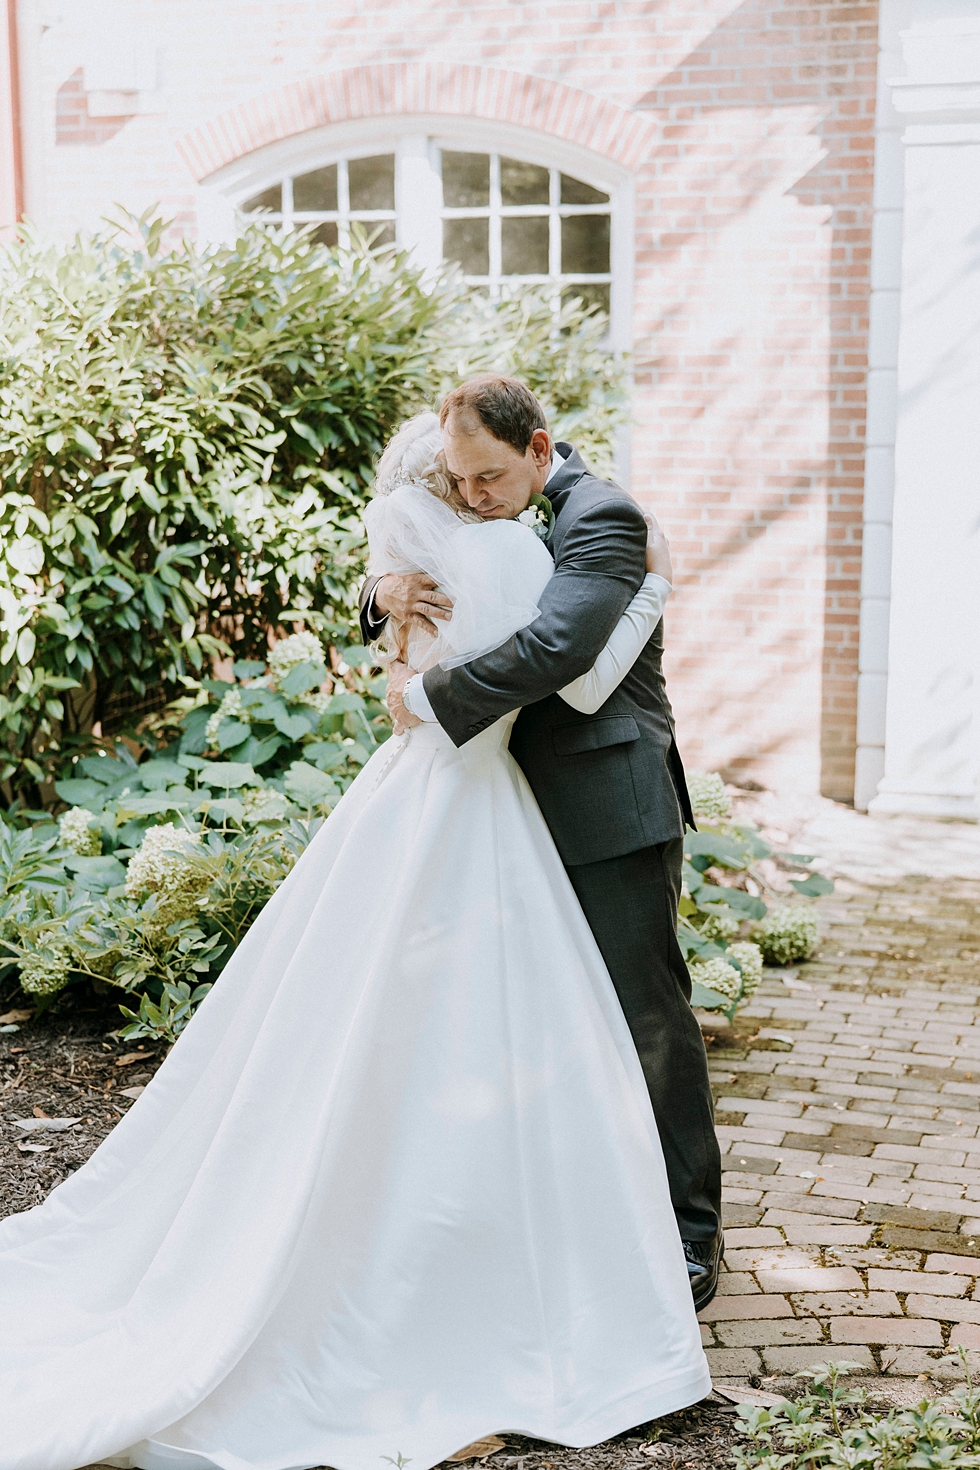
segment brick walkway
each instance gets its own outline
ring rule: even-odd
[[[980,833],[965,825],[874,820],[818,802],[794,812],[762,805],[753,815],[827,860],[820,865],[837,875],[837,892],[821,902],[822,942],[813,962],[785,971],[769,971],[750,1008],[739,1015],[734,1033],[708,1042],[725,1168],[726,1267],[718,1297],[700,1316],[712,1372],[724,1381],[782,1375],[828,1359],[849,1359],[873,1374],[942,1376],[955,1371],[937,1361],[956,1344],[980,1350]]]

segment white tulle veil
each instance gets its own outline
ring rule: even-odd
[[[427,412],[410,420],[389,443],[378,465],[375,494],[363,515],[370,546],[369,575],[425,571],[454,603],[452,620],[441,623],[436,638],[411,630],[407,653],[412,668],[454,667],[495,649],[539,615],[537,600],[554,570],[550,555],[534,532],[514,521],[466,519],[453,507],[448,480],[439,460],[443,439],[436,414]],[[388,642],[386,657],[394,656],[394,639]]]

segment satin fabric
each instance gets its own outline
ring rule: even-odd
[[[0,1470],[71,1470],[97,1461],[144,1470],[378,1470],[401,1454],[422,1470],[486,1433],[510,1430],[580,1447],[699,1399],[710,1387],[647,1088],[613,987],[528,785],[506,749],[509,718],[457,751],[439,727],[423,726],[379,749],[260,917],[152,1083],[89,1162],[37,1208],[0,1224]]]

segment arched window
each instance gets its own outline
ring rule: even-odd
[[[427,137],[406,136],[387,151],[349,151],[312,164],[308,145],[302,162],[285,163],[271,181],[267,170],[263,186],[237,202],[239,210],[291,224],[315,224],[317,238],[327,245],[345,241],[352,222],[359,222],[380,242],[412,248],[425,264],[446,260],[459,264],[466,281],[496,297],[524,284],[552,285],[556,300],[577,296],[609,313],[615,311],[617,290],[623,286],[614,267],[615,199],[611,190],[577,175],[567,163],[547,163]]]

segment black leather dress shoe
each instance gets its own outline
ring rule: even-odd
[[[706,1241],[682,1241],[696,1312],[708,1305],[716,1294],[721,1260],[724,1254],[724,1234],[720,1231],[714,1238]]]

